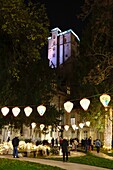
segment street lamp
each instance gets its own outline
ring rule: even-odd
[[[69,101],[65,102],[67,103],[64,103],[64,107],[67,112],[70,113],[73,108],[73,103]]]
[[[37,110],[41,117],[42,116],[43,116],[46,110],[46,107],[42,105],[41,105],[37,107]]]

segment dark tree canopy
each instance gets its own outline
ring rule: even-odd
[[[47,38],[49,34],[48,28],[49,24],[48,19],[44,5],[37,3],[32,3],[30,0],[28,4],[26,4],[21,0],[13,0],[9,1],[1,1],[0,4],[0,10],[1,14],[0,19],[0,54],[0,73],[1,71],[0,81],[2,82],[0,86],[2,90],[1,91],[1,98],[4,97],[4,99],[3,103],[6,104],[11,104],[16,104],[17,98],[22,102],[17,94],[17,93],[21,94],[21,98],[25,100],[26,93],[30,89],[31,85],[32,82],[34,84],[38,82],[30,75],[36,74],[35,73],[40,70],[38,70],[38,64],[40,65],[39,61],[38,61],[41,57],[40,55],[43,48],[46,43],[47,45]],[[24,93],[24,98],[22,96],[22,93]],[[10,96],[12,99],[8,99]],[[31,94],[33,93],[31,89]],[[24,89],[26,89],[26,92],[25,91]]]
[[[80,48],[80,54],[77,59],[77,64],[78,72],[75,73],[78,75],[78,80],[74,79],[76,80],[78,84],[75,89],[78,93],[77,92],[78,95],[75,94],[75,98],[76,102],[79,98],[79,102],[83,97],[89,98],[91,102],[90,106],[87,112],[83,113],[80,108],[81,117],[91,120],[95,128],[98,124],[98,128],[102,127],[104,120],[105,112],[103,107],[99,100],[100,95],[104,93],[110,94],[111,98],[112,96],[113,90],[112,85],[113,87],[113,78],[112,80],[113,74],[113,15],[112,11],[113,7],[113,1],[111,0],[86,0],[84,5],[82,9],[83,11],[79,17],[85,24],[85,28],[81,37]],[[112,100],[111,103],[109,104],[112,104]]]
[[[26,124],[30,123],[33,118],[33,115],[29,118],[25,120],[25,115],[23,109],[28,105],[33,107],[33,108],[41,104],[46,105],[49,109],[50,99],[54,95],[54,91],[52,87],[52,83],[55,78],[54,72],[49,66],[47,58],[44,53],[47,43],[47,39],[49,35],[49,22],[45,6],[37,1],[31,0],[27,1],[19,0],[10,0],[12,1],[1,0],[0,3],[0,63],[0,90],[1,88],[0,95],[0,107],[7,106],[10,108],[10,112],[4,120],[2,115],[0,116],[2,124],[10,123],[10,122],[20,126],[21,123],[26,123]],[[45,123],[47,123],[49,118],[52,122],[56,120],[55,117],[58,117],[58,112],[55,107],[49,112],[51,119],[48,116]],[[17,106],[21,108],[21,112],[19,116],[15,120],[12,114],[11,110],[13,106]],[[32,114],[37,114],[36,117],[39,117],[35,110]],[[41,119],[35,119],[37,122]],[[52,114],[54,115],[52,118]]]
[[[112,20],[113,20],[112,10],[113,6],[113,2],[111,0],[105,1],[107,0],[101,1],[102,0],[96,1],[92,1],[88,0],[83,9],[83,13],[84,14],[82,17],[82,18],[86,19],[87,17],[87,21],[86,28],[83,34],[81,41],[81,54],[86,62],[87,62],[88,69],[85,72],[86,75],[88,75],[86,79],[95,84],[99,84],[102,83],[108,79],[109,79],[110,74],[112,74],[113,57],[112,58],[113,52],[113,45],[112,47],[113,41],[113,24]],[[86,12],[86,14],[85,15],[84,12],[85,10]],[[87,9],[86,7],[87,5]],[[89,65],[88,63],[89,61]]]

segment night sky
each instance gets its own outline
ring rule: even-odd
[[[81,36],[82,26],[83,25],[81,21],[77,19],[77,14],[79,14],[81,9],[82,3],[83,5],[84,0],[61,0],[53,1],[55,0],[51,1],[43,0],[41,1],[45,4],[47,11],[47,12],[50,22],[50,30],[56,27],[60,27],[58,28],[62,30],[60,31],[65,31],[69,29],[72,29],[79,37]]]

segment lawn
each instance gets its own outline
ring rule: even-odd
[[[113,160],[111,160],[103,158],[98,157],[89,152],[84,156],[76,157],[69,157],[69,162],[76,163],[84,164],[94,166],[106,168],[111,169],[113,169]],[[51,158],[51,159],[59,161],[62,161],[62,158]]]
[[[49,166],[48,165],[44,165],[36,163],[27,162],[16,160],[2,159],[1,157],[0,162],[0,170],[62,170],[61,168]]]
[[[1,157],[0,162],[0,170],[49,170],[47,169],[52,170],[62,170],[61,168],[57,167],[53,167],[48,165],[44,165],[36,163],[29,162],[16,160],[2,159]],[[84,156],[76,157],[69,157],[69,162],[83,164],[94,166],[106,168],[111,169],[113,169],[113,161],[108,159],[98,157],[89,152]],[[41,159],[49,159],[58,161],[62,161],[62,157],[58,158],[57,157],[51,158],[53,157],[49,158],[45,157]],[[39,158],[34,158],[37,159]]]

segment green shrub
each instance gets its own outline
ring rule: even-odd
[[[53,155],[59,155],[59,148],[58,147],[54,147],[50,149],[50,153]]]

